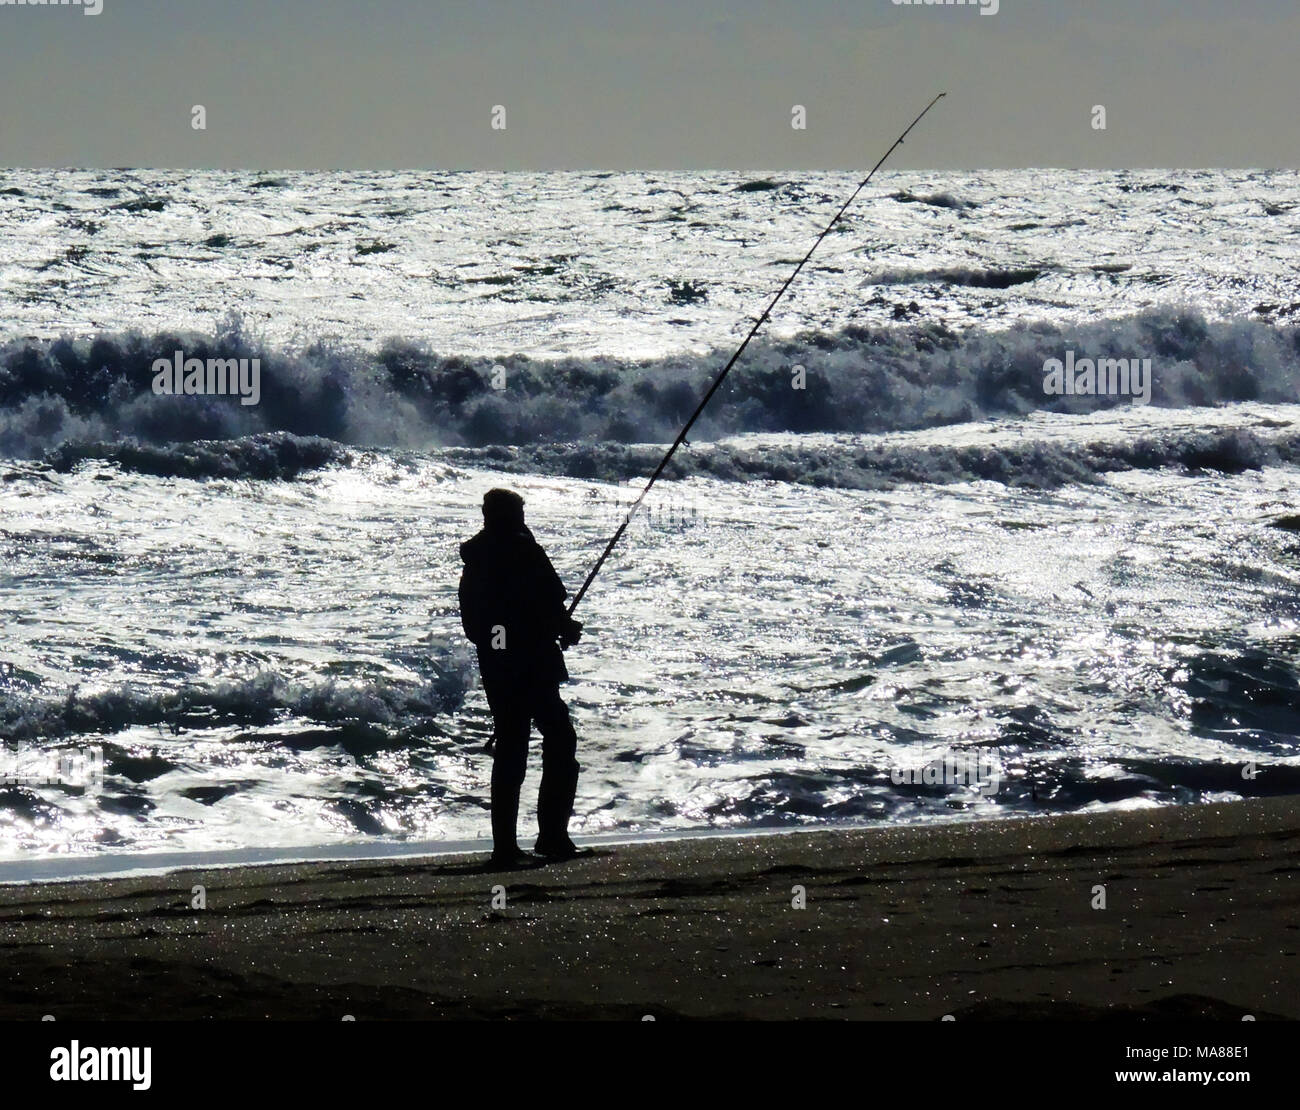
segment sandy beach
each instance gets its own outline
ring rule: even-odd
[[[566,863],[494,873],[478,857],[236,868],[145,877],[0,887],[0,1018],[147,1019],[638,1018],[860,1019],[1186,1017],[1300,1017],[1300,802],[1278,798],[1209,806],[930,827],[686,839],[605,847]],[[195,886],[205,887],[206,910],[192,908]]]

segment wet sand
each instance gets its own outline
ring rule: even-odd
[[[942,826],[689,839],[602,847],[575,861],[497,873],[473,856],[184,871],[160,876],[0,887],[0,1019],[124,1019],[643,1018],[1021,1019],[1137,1017],[1300,1018],[1300,798],[1283,797],[1217,805]],[[194,886],[205,887],[206,910],[192,907]]]

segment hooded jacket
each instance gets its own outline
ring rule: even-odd
[[[566,623],[566,590],[545,553],[526,526],[487,527],[459,546],[464,566],[458,590],[462,623],[466,637],[476,645],[485,681],[494,678],[562,683],[569,678],[557,640]]]

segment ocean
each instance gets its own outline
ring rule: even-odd
[[[5,170],[0,182],[0,859],[379,845],[486,837],[490,722],[457,614],[458,543],[477,530],[482,492],[505,483],[525,494],[531,528],[575,591],[685,416],[857,180],[842,173],[275,173]],[[1300,301],[1295,286],[1300,175],[1293,171],[1031,171],[880,174],[825,242],[728,379],[582,603],[583,641],[568,656],[581,766],[574,835],[920,822],[1193,803],[1300,791]],[[157,365],[180,358],[255,364],[258,397],[157,392]],[[92,784],[41,781],[39,767],[95,766]],[[1130,388],[1098,388],[1101,360],[1122,360]],[[1053,363],[1069,367],[1074,390],[1045,388]]]

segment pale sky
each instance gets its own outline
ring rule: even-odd
[[[1295,167],[1300,164],[1300,0],[999,0],[996,15],[975,6],[901,6],[885,0],[104,0],[98,16],[76,7],[16,6],[0,1],[0,166],[522,169],[856,169],[869,165],[937,91],[950,94],[891,161],[891,168],[1092,167]],[[807,130],[789,126],[795,104],[806,106]],[[206,107],[207,130],[192,129],[191,108]],[[491,129],[492,109],[505,105],[507,130]],[[1092,107],[1106,106],[1107,130],[1092,128]]]

